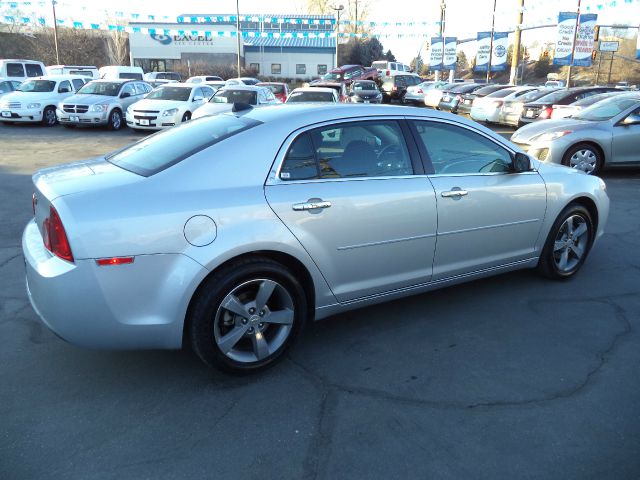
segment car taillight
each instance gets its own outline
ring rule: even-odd
[[[544,119],[550,118],[551,115],[553,110],[551,106],[549,106],[543,108],[540,113],[539,118]]]
[[[463,99],[462,95],[458,94],[457,93],[455,97],[458,101],[462,101]]]
[[[420,88],[419,87],[416,91],[418,93],[422,93],[420,94],[424,93],[422,89]]]
[[[44,220],[43,227],[43,240],[45,247],[55,255],[70,262],[74,261],[70,246],[64,227],[57,211],[52,205],[50,208],[49,217]]]
[[[390,70],[386,70],[386,76],[390,76]]]

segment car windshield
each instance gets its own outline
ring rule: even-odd
[[[295,92],[290,95],[287,99],[287,103],[300,102],[335,102],[334,95],[330,92],[325,92],[319,91],[315,92],[309,91],[303,92]]]
[[[0,93],[4,93],[12,91],[11,84],[7,81],[3,82],[0,82]]]
[[[618,115],[632,106],[640,106],[640,97],[634,98],[620,98],[615,96],[612,98],[606,99],[591,106],[584,109],[572,117],[573,119],[591,121],[603,121],[608,120]]]
[[[494,85],[489,85],[484,87],[483,87],[473,92],[474,95],[479,96],[488,95],[505,87]]]
[[[259,86],[263,86],[267,88],[273,92],[271,93],[278,94],[283,94],[284,92],[284,85],[278,84],[259,84]]]
[[[90,82],[81,88],[76,94],[87,94],[109,96],[117,96],[119,92],[120,88],[122,84],[117,82]]]
[[[343,73],[341,72],[336,73],[332,72],[330,72],[321,77],[324,80],[328,80],[332,81],[337,80],[342,80],[343,78]]]
[[[381,69],[386,69],[387,67],[387,62],[385,61],[379,61],[377,62],[373,62],[371,65],[372,68]]]
[[[355,81],[352,86],[352,90],[356,91],[371,90],[377,90],[377,86],[376,86],[375,82],[371,81]]]
[[[208,101],[211,103],[243,103],[253,105],[257,105],[257,95],[256,91],[228,89],[218,90],[214,96]]]
[[[56,81],[44,80],[29,80],[24,82],[18,87],[17,91],[26,92],[53,92],[56,85]]]
[[[124,169],[143,176],[150,176],[172,166],[193,155],[223,140],[262,123],[261,122],[243,117],[238,117],[227,115],[218,115],[193,120],[178,127],[166,130],[149,137],[105,157],[107,161]]]
[[[623,92],[609,92],[590,96],[575,102],[570,106],[575,106],[584,107],[589,106],[595,103],[619,94]]]
[[[477,85],[472,83],[462,83],[464,84],[459,84],[451,89],[451,92],[456,93],[465,93],[473,90],[477,88],[481,88]]]
[[[152,91],[145,99],[158,100],[188,101],[192,89],[184,87],[177,87],[165,86]]]

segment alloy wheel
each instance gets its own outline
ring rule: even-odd
[[[562,273],[568,273],[577,267],[587,251],[589,240],[589,227],[586,219],[580,215],[576,214],[568,217],[561,226],[555,239],[553,247],[553,257],[556,268]]]

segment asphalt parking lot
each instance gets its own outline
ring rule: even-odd
[[[309,326],[300,342],[280,365],[260,375],[236,378],[206,369],[189,351],[115,352],[93,351],[66,344],[43,326],[26,299],[20,240],[22,229],[31,217],[31,173],[40,168],[107,152],[145,136],[126,129],[119,132],[0,125],[0,479],[162,479],[166,478],[383,479],[636,479],[640,477],[640,222],[640,170],[604,174],[612,204],[607,231],[576,278],[563,283],[544,280],[527,271],[507,274],[333,317]]]

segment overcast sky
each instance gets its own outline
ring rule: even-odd
[[[58,0],[58,16],[72,15],[76,17],[83,11],[94,20],[97,12],[103,13],[105,8],[112,12],[117,11],[132,13],[176,16],[183,13],[204,14],[230,14],[236,11],[236,0],[156,0],[152,2],[145,0],[110,0],[104,3],[93,0]],[[491,29],[491,16],[494,0],[446,0],[446,35],[461,38],[475,37],[477,32]],[[370,5],[367,21],[381,22],[435,22],[439,20],[441,0],[401,0],[394,2],[387,0],[360,0]],[[399,60],[409,62],[424,45],[425,38],[398,38],[399,34],[423,33],[436,34],[438,27],[434,24],[425,31],[424,27],[402,27],[390,26],[374,30],[378,33],[386,33],[392,36],[380,38],[386,50],[390,48]],[[604,24],[640,22],[640,0],[616,0],[616,7],[610,6],[613,0],[582,0],[582,10],[599,14],[598,23]],[[578,0],[525,0],[524,24],[538,24],[555,23],[558,11],[576,11]],[[307,0],[239,0],[241,14],[245,13],[270,14],[305,13]],[[506,30],[516,24],[518,0],[496,0],[496,31]],[[529,43],[535,40],[553,40],[555,29],[524,31],[523,42]],[[465,44],[465,50],[475,51],[475,43]],[[347,6],[350,0],[335,0],[335,4],[343,4]],[[601,10],[597,5],[605,5]]]

